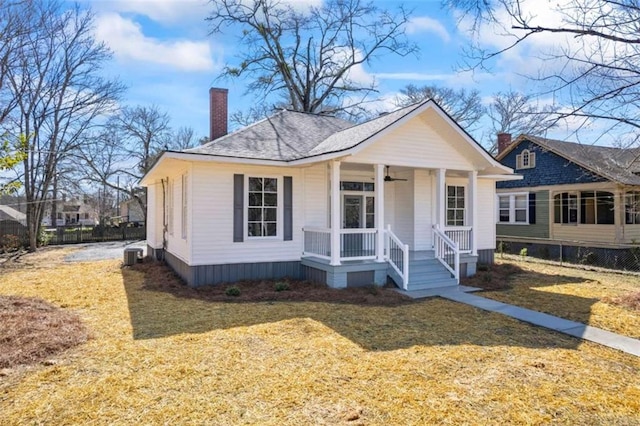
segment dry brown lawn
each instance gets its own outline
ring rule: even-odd
[[[498,272],[489,271],[498,277],[491,280],[489,288],[508,287],[501,290],[483,292],[478,295],[489,298],[562,317],[635,338],[640,338],[640,310],[634,308],[634,302],[640,295],[640,276],[560,266],[532,260],[521,260],[516,256],[511,256],[507,259],[497,259]],[[479,272],[477,279],[466,282],[471,285],[483,286],[483,272]]]
[[[13,369],[0,376],[0,424],[258,424],[494,424],[511,423],[610,424],[631,425],[640,423],[640,359],[635,357],[463,305],[439,299],[385,306],[379,304],[297,301],[226,302],[209,300],[196,292],[186,294],[154,283],[159,274],[143,269],[122,269],[117,261],[70,264],[50,262],[49,266],[0,270],[0,294],[38,297],[78,314],[93,334],[88,343],[59,355],[55,362]]]

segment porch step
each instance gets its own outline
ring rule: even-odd
[[[452,286],[458,285],[450,273],[437,259],[425,256],[425,257],[410,259],[409,266],[409,278],[408,291],[419,290],[424,290],[434,288]]]

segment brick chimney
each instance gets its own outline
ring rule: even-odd
[[[209,91],[210,99],[210,140],[214,140],[227,134],[228,106],[228,89],[220,88],[215,88],[211,87]]]
[[[507,133],[498,133],[497,136],[498,154],[502,153],[502,152],[508,148],[512,141],[511,136],[511,134]]]

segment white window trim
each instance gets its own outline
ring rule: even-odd
[[[498,224],[519,225],[530,225],[529,210],[529,192],[516,192],[514,193],[498,193],[496,201],[496,212],[498,220],[497,222]],[[525,196],[526,201],[527,205],[525,209],[526,215],[526,222],[516,222],[515,219],[516,215],[515,200],[516,196]],[[500,221],[500,210],[502,210],[500,207],[500,197],[509,197],[509,222]]]
[[[640,225],[640,221],[637,221],[634,219],[633,223],[627,223],[627,219],[628,207],[629,205],[636,205],[634,198],[636,197],[640,198],[640,191],[627,191],[624,195],[624,212],[625,210],[624,224],[628,226],[635,226]],[[635,208],[632,206],[632,211],[631,213],[634,217],[640,210],[640,206],[635,206]]]
[[[272,241],[283,240],[284,214],[283,201],[284,203],[284,180],[282,176],[271,175],[267,174],[255,173],[253,175],[245,174],[244,179],[244,209],[243,213],[244,217],[243,230],[246,241]],[[277,180],[277,207],[276,236],[250,236],[248,232],[249,214],[249,178],[271,178]]]
[[[447,227],[454,227],[467,226],[468,220],[468,208],[469,204],[468,199],[469,192],[466,184],[451,183],[445,182],[445,190],[444,211],[445,209],[444,226]],[[463,225],[449,225],[448,222],[448,187],[460,187],[464,188],[464,199],[463,218]],[[459,210],[456,207],[455,210]]]
[[[528,149],[524,149],[520,154],[516,155],[516,170],[529,169],[535,168],[536,164],[536,157],[535,152],[533,152]],[[525,152],[527,155],[528,162],[526,166],[522,163],[525,157]]]

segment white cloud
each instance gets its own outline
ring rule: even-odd
[[[212,58],[212,49],[208,41],[177,40],[162,40],[145,36],[140,25],[129,19],[124,18],[116,13],[105,13],[97,17],[96,24],[96,39],[103,40],[112,49],[116,58],[121,61],[129,61],[144,62],[163,65],[185,71],[212,71],[217,67]]]
[[[428,32],[433,33],[439,37],[445,42],[449,42],[451,38],[449,34],[444,25],[437,20],[426,16],[411,18],[407,25],[407,34],[413,34],[421,32]]]
[[[424,81],[441,81],[450,79],[452,76],[452,74],[434,74],[414,72],[398,72],[396,73],[375,73],[374,76],[379,79],[384,80],[401,80]]]
[[[173,24],[186,21],[199,21],[204,24],[204,19],[209,12],[210,6],[206,0],[84,0],[90,2],[91,6],[99,12],[112,12],[143,15],[154,21],[166,24]]]

